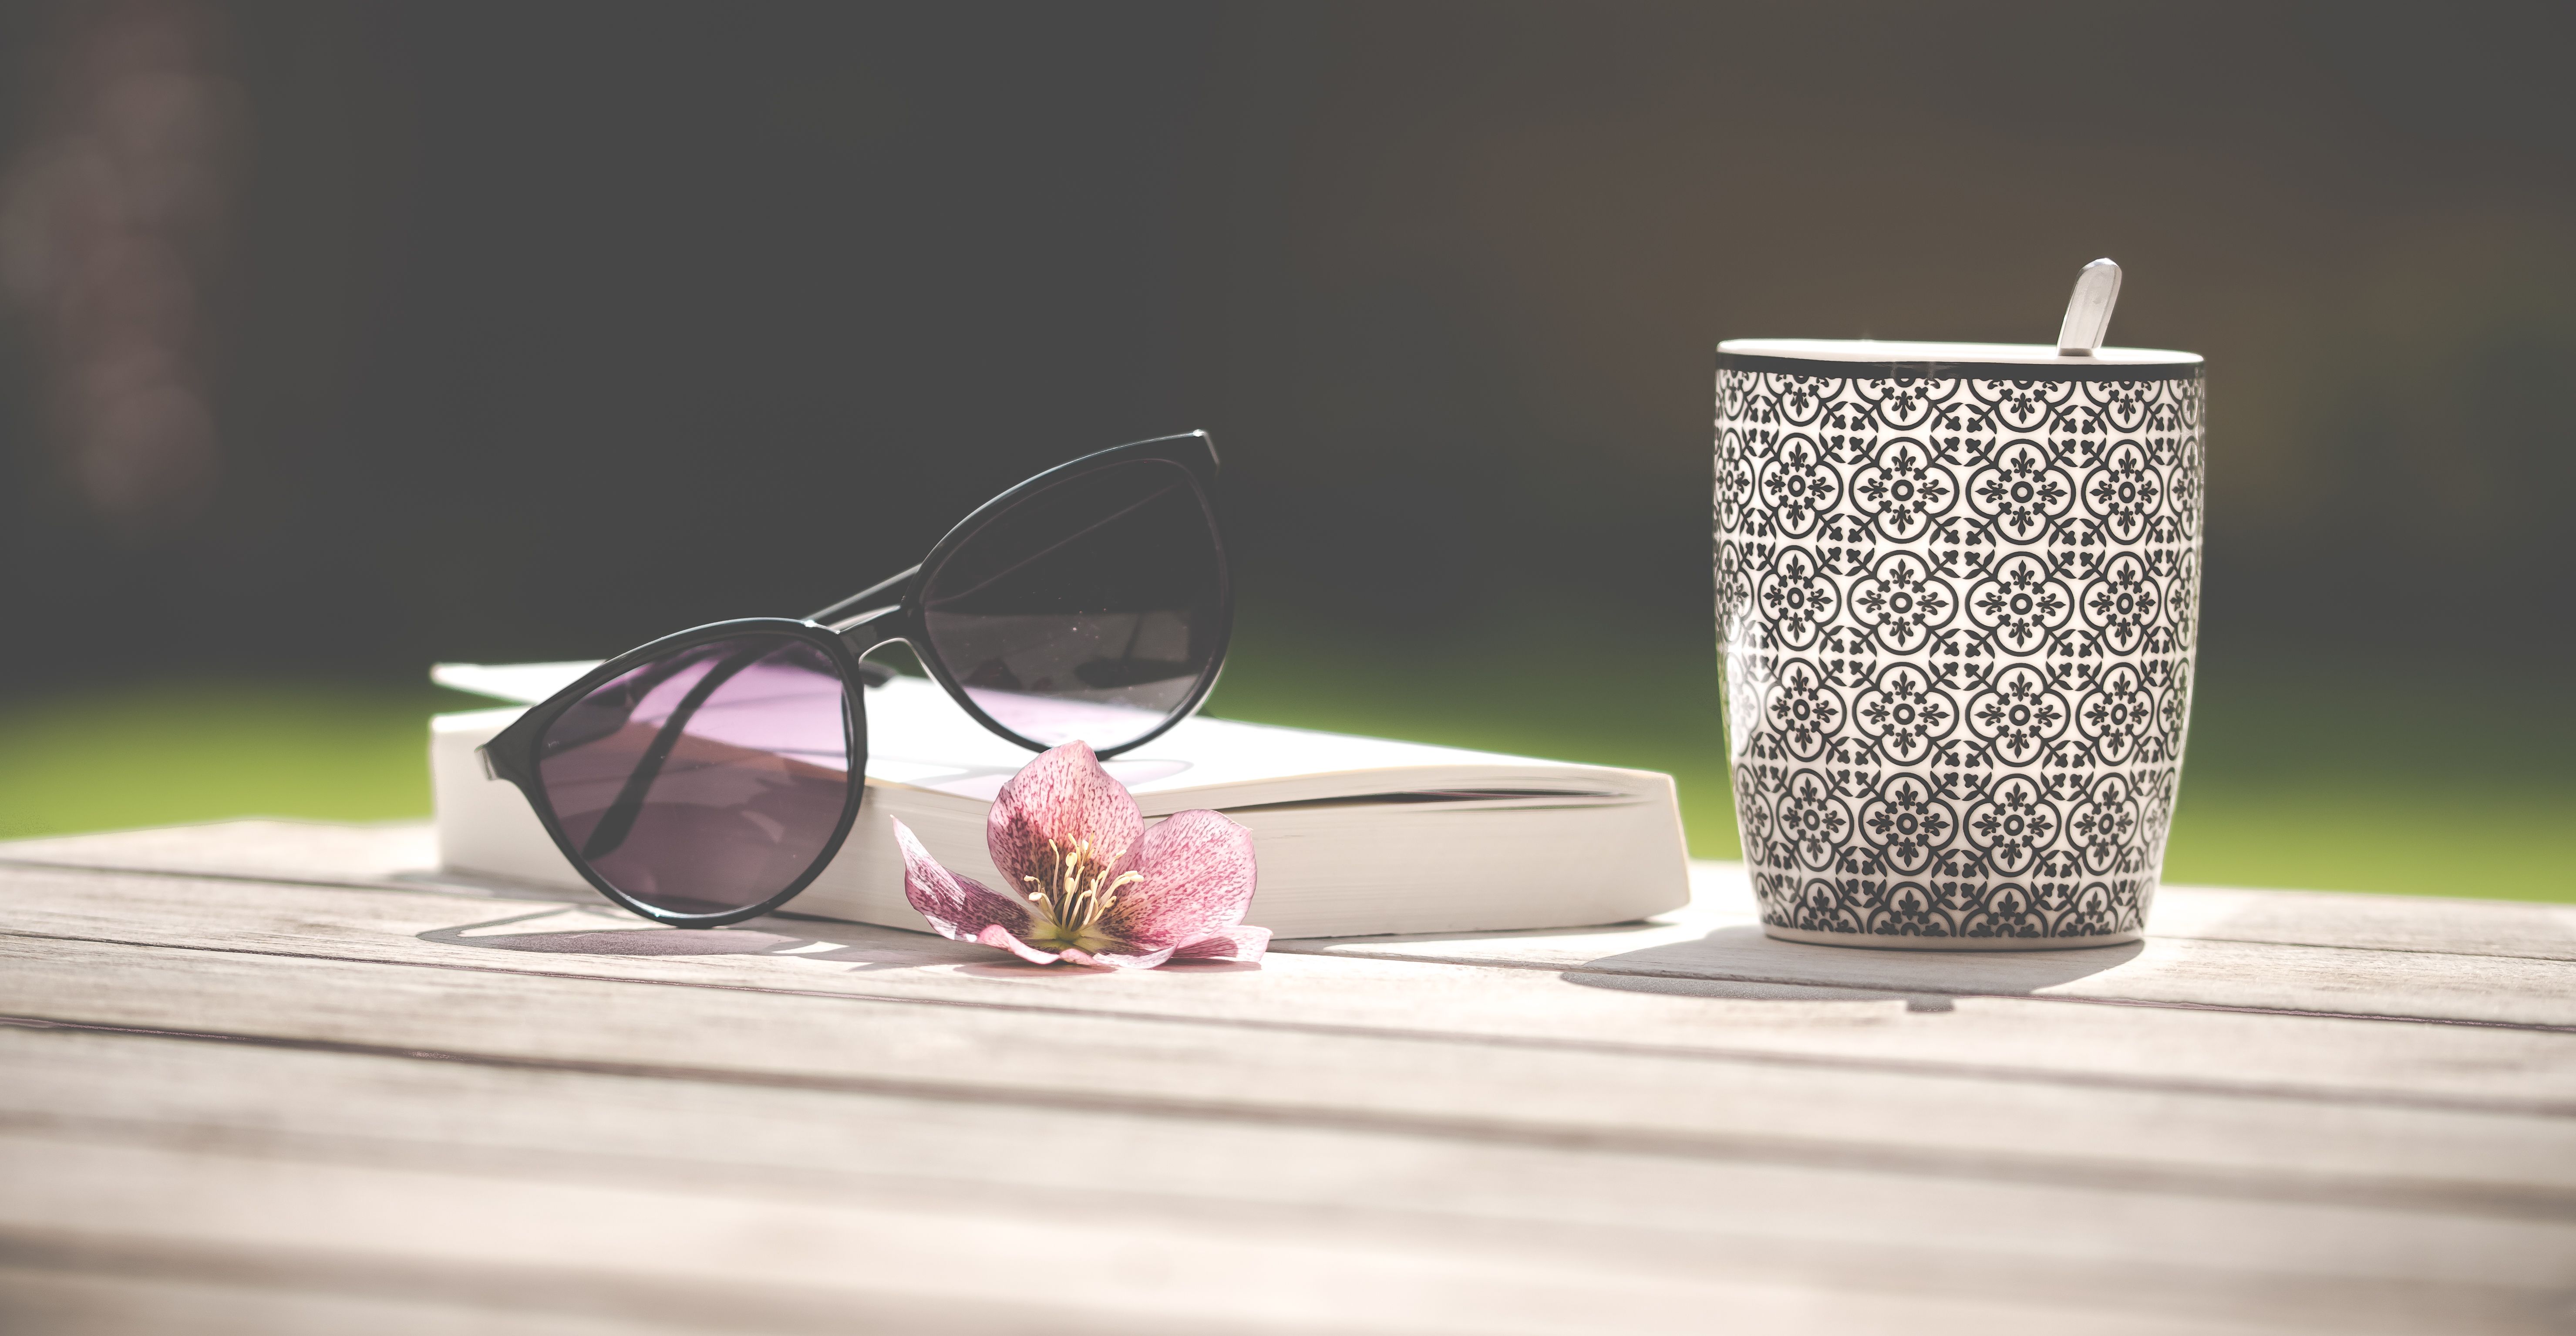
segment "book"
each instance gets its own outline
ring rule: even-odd
[[[1212,807],[1248,828],[1254,836],[1258,884],[1246,921],[1286,938],[1553,928],[1624,922],[1679,907],[1689,899],[1686,850],[1673,781],[1663,773],[1544,760],[1196,716],[1104,766],[1135,795],[1149,824],[1176,811]],[[985,849],[985,815],[996,792],[1033,754],[984,730],[928,679],[900,676],[866,690],[869,744],[862,809],[837,857],[786,911],[928,932],[908,902],[890,818],[902,820],[945,867],[993,887],[1003,884]],[[434,681],[518,705],[434,716],[430,744],[441,863],[462,875],[577,889],[585,886],[513,784],[488,778],[474,750],[515,719],[525,705],[546,699],[595,664],[438,665]]]

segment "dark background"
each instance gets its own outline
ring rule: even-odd
[[[2576,900],[2576,716],[2563,703],[2576,636],[2576,86],[2571,5],[1438,3],[753,5],[0,1],[0,837],[263,814],[380,821],[426,814],[422,715],[475,704],[422,683],[430,661],[597,657],[706,619],[811,610],[910,563],[972,505],[1040,467],[1120,441],[1204,426],[1221,446],[1242,611],[1216,714],[1672,772],[1694,852],[1736,852],[1715,688],[1709,552],[1712,344],[1730,336],[2049,340],[2078,267],[2107,254],[2127,268],[2113,342],[2206,353],[2211,401],[2205,611],[2184,790],[2164,872],[2173,880]]]
[[[1133,437],[1205,426],[1224,451],[1250,609],[1390,654],[1462,626],[1529,623],[1539,653],[1563,604],[1706,649],[1710,345],[1749,334],[2047,340],[2076,268],[2107,253],[2129,274],[2113,341],[2207,353],[2213,404],[2207,643],[2370,651],[2459,642],[2541,664],[2570,641],[2576,270],[2576,93],[2568,6],[1865,4],[196,5],[18,5],[5,18],[17,302],[0,371],[0,679],[21,689],[183,655],[189,665],[414,672],[429,659],[594,655],[715,616],[802,612],[909,562],[972,503],[1043,464]],[[211,425],[165,461],[65,404],[89,354],[43,276],[85,263],[29,166],[103,119],[79,81],[175,61],[219,126],[180,165],[214,202],[160,232],[188,299],[182,344]],[[84,454],[123,448],[169,484],[119,501],[82,482]],[[181,34],[143,58],[94,54],[135,21]]]

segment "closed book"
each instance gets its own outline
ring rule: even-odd
[[[1103,765],[1134,794],[1149,823],[1181,810],[1215,808],[1253,832],[1259,885],[1245,920],[1285,938],[1548,928],[1623,922],[1680,907],[1689,897],[1686,851],[1672,778],[1656,772],[1555,762],[1415,743],[1195,717]],[[995,794],[1032,754],[984,730],[927,679],[900,676],[866,690],[868,749],[863,806],[838,856],[786,910],[926,932],[928,926],[907,902],[891,821],[900,819],[947,868],[1000,888],[984,843],[985,815]],[[522,704],[434,717],[431,750],[441,861],[451,873],[568,888],[584,885],[514,785],[488,778],[475,750],[516,718],[524,704],[547,698],[594,664],[442,665],[432,674],[441,684]]]

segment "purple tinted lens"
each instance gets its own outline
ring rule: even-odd
[[[1024,498],[959,545],[925,580],[922,604],[929,648],[986,715],[1028,740],[1050,746],[1079,738],[1099,750],[1124,745],[1152,732],[1185,706],[1224,647],[1225,570],[1213,520],[1192,475],[1174,463],[1139,461],[1084,474]]]
[[[631,671],[590,693],[551,724],[542,743],[538,773],[567,840],[594,872],[631,899],[666,912],[699,916],[746,908],[782,893],[822,859],[852,793],[852,747],[842,678],[824,650],[792,636],[751,635],[696,645]]]

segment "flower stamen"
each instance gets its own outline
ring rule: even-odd
[[[1045,876],[1024,876],[1020,879],[1032,889],[1026,893],[1042,920],[1033,935],[1095,950],[1110,939],[1095,927],[1118,901],[1118,892],[1131,883],[1143,881],[1141,872],[1129,871],[1112,878],[1108,867],[1116,860],[1099,857],[1087,838],[1060,842],[1051,838],[1048,842],[1049,867]]]

